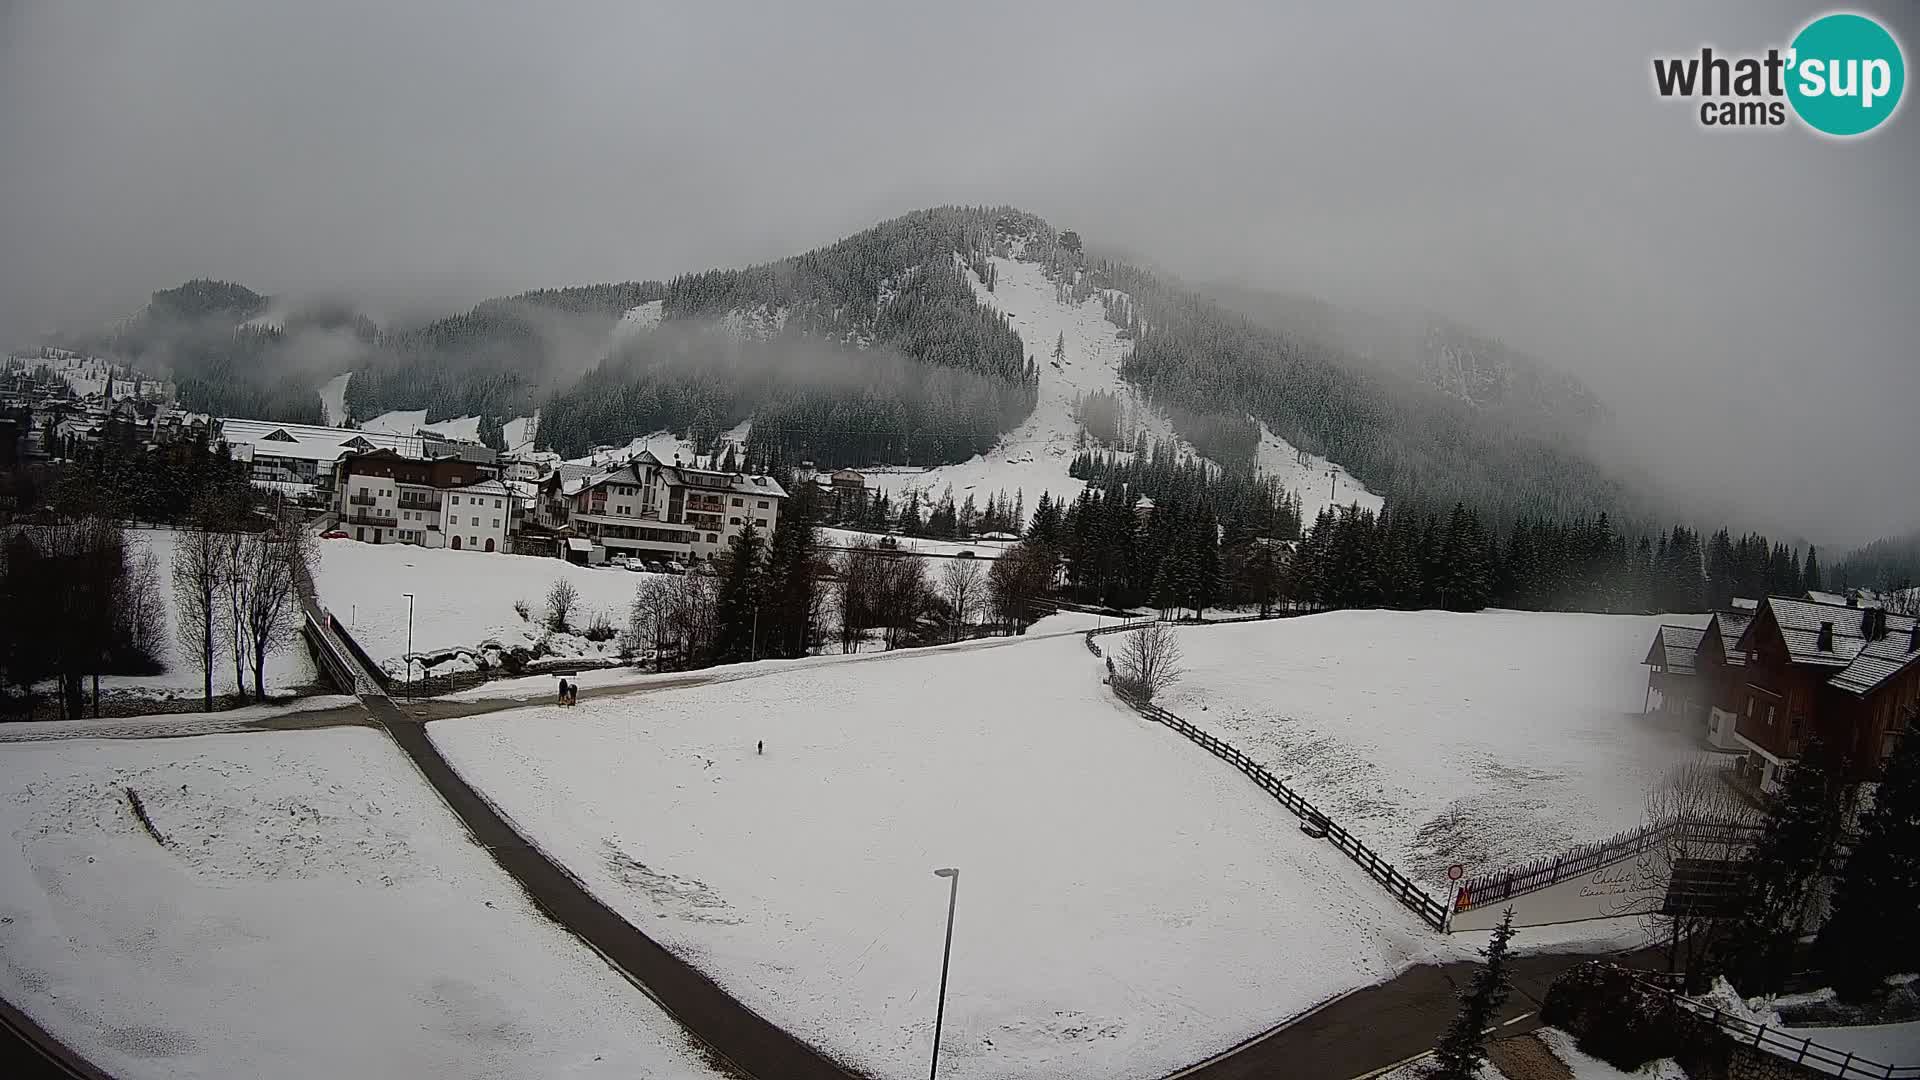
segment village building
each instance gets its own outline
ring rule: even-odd
[[[236,460],[248,461],[254,484],[295,496],[309,496],[324,503],[337,504],[341,496],[336,487],[336,466],[347,456],[385,449],[407,458],[425,461],[451,456],[491,468],[497,459],[494,451],[481,445],[418,435],[400,435],[316,425],[275,423],[227,416],[219,421],[220,432]]]
[[[506,551],[514,518],[512,489],[492,475],[492,467],[451,454],[427,460],[411,458],[389,448],[351,453],[336,464],[339,524],[353,539],[373,543],[399,543],[459,550]]]
[[[529,521],[564,543],[558,546],[572,560],[596,563],[615,557],[685,561],[706,560],[726,549],[728,542],[750,524],[769,542],[779,525],[779,511],[787,491],[772,477],[695,468],[678,463],[666,464],[647,451],[624,463],[603,470],[564,465],[541,481],[536,509]]]
[[[1747,774],[1762,793],[1778,791],[1782,773],[1800,757],[1816,733],[1841,755],[1853,779],[1872,779],[1896,746],[1910,711],[1920,706],[1920,619],[1889,614],[1883,607],[1850,606],[1770,596],[1762,601],[1732,649],[1740,655],[1741,684],[1717,704],[1736,713],[1736,740],[1749,753]]]

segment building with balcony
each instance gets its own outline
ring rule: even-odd
[[[1739,671],[1714,707],[1735,714],[1735,741],[1749,753],[1749,766],[1763,792],[1777,791],[1782,773],[1796,761],[1816,733],[1841,754],[1853,779],[1873,779],[1896,745],[1909,718],[1920,705],[1920,619],[1891,615],[1882,607],[1854,606],[1769,596],[1761,601],[1728,655],[1729,669]],[[1702,644],[1712,646],[1716,635],[1708,634]]]
[[[788,493],[770,477],[667,464],[645,452],[620,465],[600,470],[564,465],[541,481],[533,520],[560,538],[588,541],[586,558],[595,563],[613,556],[685,560],[709,560],[750,523],[769,541],[778,527],[780,506]],[[561,545],[562,549],[578,550],[577,545]]]
[[[492,467],[451,455],[425,460],[407,457],[389,448],[351,453],[336,464],[337,509],[341,528],[356,540],[373,543],[401,543],[469,550],[504,551],[513,528],[513,494],[509,487],[492,476]]]

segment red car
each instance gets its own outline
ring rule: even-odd
[[[326,539],[345,539],[350,538],[346,531],[338,529],[332,529],[321,534],[321,538]]]

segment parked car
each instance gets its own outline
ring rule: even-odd
[[[612,556],[607,559],[605,565],[614,568],[624,569],[629,568],[631,560],[625,556]]]
[[[326,539],[346,539],[350,538],[349,533],[344,530],[338,529],[331,529],[321,533],[321,538]]]
[[[957,553],[956,557],[961,558],[974,558],[975,556],[973,550],[962,550]]]
[[[652,567],[651,564],[643,562],[642,560],[635,559],[626,561],[626,569],[633,572],[651,571]]]

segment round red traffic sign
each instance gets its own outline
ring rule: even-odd
[[[1456,863],[1448,867],[1447,874],[1449,881],[1459,881],[1464,877],[1465,869],[1464,865]]]

